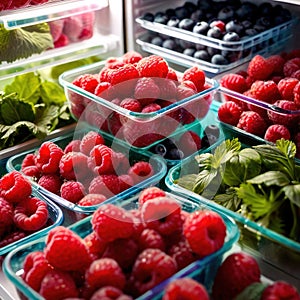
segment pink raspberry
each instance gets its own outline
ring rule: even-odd
[[[103,254],[106,248],[107,243],[103,241],[103,240],[99,238],[95,231],[91,231],[91,233],[90,233],[83,238],[88,251],[93,260],[100,258]]]
[[[67,145],[66,145],[64,149],[64,153],[67,153],[72,151],[75,152],[79,152],[80,150],[80,146],[81,140],[78,139],[70,141]]]
[[[120,192],[124,191],[128,189],[134,185],[134,181],[133,181],[132,177],[127,174],[122,174],[118,176],[119,182],[119,184]]]
[[[97,176],[90,182],[89,189],[89,193],[96,194],[102,194],[108,198],[112,197],[120,192],[120,188],[119,179],[117,175],[113,174],[104,174]]]
[[[256,99],[269,103],[273,103],[278,99],[280,99],[280,94],[277,85],[274,81],[268,80],[269,81],[256,80],[251,86],[251,93],[255,99]]]
[[[294,88],[293,93],[294,97],[294,101],[297,106],[300,107],[300,81]]]
[[[157,111],[161,109],[161,106],[159,104],[155,103],[150,103],[143,107],[141,113],[149,113]]]
[[[195,84],[197,92],[201,92],[203,89],[205,82],[205,72],[198,66],[193,66],[184,71],[183,75],[182,76],[182,80],[180,81],[184,81],[188,80],[191,81]]]
[[[237,127],[249,133],[251,133],[259,136],[263,136],[267,127],[267,125],[265,121],[257,112],[251,111],[244,111],[241,115],[239,121],[237,125]]]
[[[87,194],[80,200],[76,203],[80,206],[92,206],[100,204],[107,200],[107,199],[104,195],[98,194]]]
[[[265,133],[264,138],[265,139],[268,141],[275,143],[276,143],[276,141],[282,138],[286,140],[290,140],[291,139],[291,135],[289,130],[286,126],[278,124],[273,124],[268,127]]]
[[[235,126],[237,125],[241,115],[243,111],[241,107],[235,102],[231,101],[226,101],[221,104],[218,110],[218,116],[219,120],[225,123]]]
[[[144,250],[149,248],[158,249],[165,251],[166,249],[166,245],[164,239],[160,233],[153,229],[145,228],[141,233],[138,240],[140,250]]]
[[[110,300],[133,300],[131,296],[125,294],[119,289],[113,286],[106,286],[104,287],[99,289],[91,296],[90,300],[105,300],[103,299]]]
[[[82,183],[81,183],[77,181],[65,181],[61,186],[60,191],[61,197],[68,201],[73,202],[71,203],[76,203],[84,197],[85,193],[85,189]]]
[[[13,205],[4,199],[5,198],[0,197],[0,237],[2,236],[5,231],[7,231],[14,222],[13,221]]]
[[[142,106],[139,100],[132,98],[126,98],[122,100],[120,104],[121,107],[127,110],[135,112],[141,112],[142,108]]]
[[[144,106],[153,102],[160,96],[160,90],[153,78],[147,77],[143,77],[138,79],[136,86],[135,85],[134,98],[136,99],[140,102],[142,106]]]
[[[84,135],[81,141],[80,146],[80,151],[85,154],[89,156],[90,152],[95,145],[104,144],[105,144],[105,141],[102,135],[99,133],[95,131],[90,131]]]
[[[144,57],[141,54],[135,51],[129,51],[124,54],[123,53],[122,60],[123,62],[127,64],[127,63],[131,63],[132,64],[136,63],[142,59]]]
[[[72,83],[77,86],[91,93],[94,93],[95,89],[99,83],[98,76],[93,74],[85,74],[77,77]]]

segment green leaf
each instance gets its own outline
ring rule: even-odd
[[[297,151],[297,148],[294,142],[293,142],[290,140],[280,139],[276,141],[276,146],[281,152],[285,154],[285,156],[291,159],[294,159]]]
[[[179,178],[176,182],[178,185],[188,190],[193,191],[193,186],[194,188],[195,181],[197,177],[197,174],[188,174],[190,175],[185,175]]]
[[[248,183],[255,184],[265,184],[266,186],[270,186],[275,185],[280,186],[280,187],[288,185],[290,182],[289,178],[285,174],[280,171],[269,171],[255,177],[248,180],[247,181]]]
[[[49,81],[45,81],[41,84],[40,95],[41,97],[43,102],[47,105],[56,104],[54,105],[62,106],[67,100],[63,89],[61,86],[54,82]]]
[[[38,54],[50,48],[54,48],[52,34],[51,36],[49,25],[46,23],[40,23],[35,25],[9,30],[6,29],[3,24],[0,24],[0,61],[5,62],[13,62],[19,59],[28,58],[34,54]]]
[[[293,203],[297,206],[300,207],[300,184],[295,184],[297,185],[288,185],[286,186],[282,189],[285,194],[286,197]]]
[[[268,286],[266,283],[256,282],[249,285],[239,294],[233,299],[236,300],[246,300],[244,299],[251,300],[260,300],[263,292],[266,287]]]
[[[58,107],[53,105],[49,106],[39,105],[36,109],[37,113],[36,114],[36,118],[35,122],[38,127],[40,130],[50,132],[51,126],[52,128],[53,121],[59,117],[59,109]]]
[[[35,104],[39,101],[40,97],[40,89],[41,81],[39,76],[32,72],[30,72],[25,74],[19,75],[15,77],[12,83],[5,86],[4,90],[6,94],[16,93],[18,96],[18,98],[30,103]]]
[[[218,174],[218,171],[216,170],[203,170],[197,175],[193,189],[194,192],[198,194],[202,194],[203,192],[209,185],[213,180],[217,178]]]

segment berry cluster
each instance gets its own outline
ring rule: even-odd
[[[274,55],[267,58],[257,55],[250,61],[246,71],[240,71],[236,73],[230,73],[223,75],[219,82],[221,86],[237,93],[237,97],[230,96],[224,93],[225,102],[220,107],[218,113],[219,119],[224,122],[237,127],[248,132],[262,137],[268,141],[273,142],[281,138],[292,140],[299,146],[299,134],[298,126],[300,119],[300,78],[300,50],[294,50],[289,53],[283,53],[280,55]],[[266,110],[264,103],[273,105],[277,110]],[[247,99],[255,99],[259,106],[247,101]],[[242,93],[247,98],[241,98]],[[279,109],[282,109],[280,114]]]
[[[269,3],[265,1],[257,4],[247,1],[223,1],[207,0],[194,3],[190,1],[186,1],[183,5],[154,13],[147,12],[140,18],[148,21],[163,24],[172,28],[178,28],[188,32],[199,34],[210,42],[207,46],[203,43],[193,43],[188,40],[174,38],[165,34],[158,34],[150,36],[150,42],[161,47],[183,53],[188,56],[218,65],[227,65],[249,55],[267,47],[266,43],[273,43],[272,39],[266,40],[256,45],[251,49],[235,50],[238,42],[242,43],[244,39],[248,39],[257,36],[263,32],[290,20],[291,20],[291,14],[289,10],[285,9],[280,5],[273,6]],[[224,49],[218,46],[224,44]]]
[[[132,299],[141,295],[192,262],[213,253],[222,247],[226,236],[226,226],[221,216],[216,212],[209,210],[200,210],[189,213],[183,210],[179,202],[171,195],[156,187],[150,187],[143,190],[137,198],[136,208],[127,210],[121,206],[110,204],[105,204],[99,207],[90,218],[91,230],[86,236],[81,237],[70,229],[59,226],[50,231],[45,242],[45,249],[38,251],[32,252],[25,257],[23,280],[46,299],[61,299],[77,297],[85,299],[105,299],[98,297],[109,290],[114,291],[118,296],[123,295],[123,299]]]
[[[68,96],[72,113],[75,117],[104,130],[136,147],[145,147],[168,136],[179,126],[193,122],[196,118],[201,119],[207,114],[212,100],[211,92],[198,96],[195,95],[212,87],[207,83],[204,71],[200,67],[195,66],[188,69],[180,76],[169,66],[165,59],[157,55],[151,55],[145,58],[138,52],[133,51],[125,53],[122,57],[112,57],[106,60],[105,64],[98,74],[84,74],[79,76],[73,81],[74,85],[83,89],[87,92],[91,93],[106,100],[112,109],[108,108],[74,92],[68,90]],[[177,107],[175,103],[193,96],[193,101],[188,101]]]
[[[33,178],[41,186],[51,192],[60,196],[66,200],[81,206],[89,206],[99,204],[111,197],[152,176],[154,172],[152,165],[146,161],[136,161],[130,162],[126,155],[121,152],[117,152],[105,144],[105,140],[99,132],[93,131],[88,131],[83,135],[81,139],[75,139],[68,143],[64,149],[52,141],[43,142],[39,149],[34,153],[27,154],[22,163],[21,170],[24,174]]]
[[[32,195],[32,189],[31,184],[27,178],[19,172],[13,171],[2,176],[0,180],[0,248],[1,248],[19,240],[32,233],[38,231],[48,224],[49,220],[49,216],[47,204],[42,200]]]
[[[7,1],[2,1],[0,4],[0,11],[7,10],[22,8],[26,7],[30,5],[36,5],[48,2],[50,0],[5,0]]]

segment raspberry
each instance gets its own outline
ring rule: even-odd
[[[179,270],[182,269],[198,259],[200,258],[191,250],[191,249],[189,245],[185,239],[181,239],[180,241],[172,245],[168,251],[168,255],[170,255],[176,262]]]
[[[237,125],[237,127],[249,133],[251,133],[259,136],[263,136],[267,127],[267,125],[265,121],[257,112],[251,111],[244,111],[241,115],[239,121]]]
[[[162,251],[158,249],[154,249],[148,248],[140,253],[136,260],[132,270],[131,276],[129,280],[130,285],[133,290],[133,294],[138,296],[153,288],[155,286],[159,284],[159,283],[173,275],[177,270],[177,266],[175,261],[168,255]]]
[[[80,200],[76,203],[80,206],[92,206],[100,204],[107,200],[107,199],[104,195],[98,194],[87,194]]]
[[[124,191],[128,189],[134,185],[134,183],[132,177],[130,177],[130,176],[126,174],[123,174],[118,176],[119,182],[119,186],[120,192]]]
[[[141,54],[135,51],[129,51],[122,55],[122,61],[126,64],[133,64],[138,62],[143,58]]]
[[[281,95],[281,98],[286,100],[290,100],[293,101],[294,97],[294,92],[293,94],[294,88],[299,82],[299,80],[295,78],[284,78],[280,80],[278,84],[278,89]]]
[[[177,87],[177,91],[176,96],[178,100],[180,100],[194,96],[196,93],[197,92],[193,89],[182,84],[179,84]]]
[[[95,90],[99,82],[98,78],[99,77],[93,74],[85,74],[79,76],[72,82],[74,85],[79,87],[90,93],[94,93]]]
[[[84,135],[81,141],[80,146],[80,151],[88,156],[90,153],[90,152],[95,145],[104,144],[105,144],[105,141],[102,135],[99,133],[95,131],[90,131]]]
[[[161,106],[159,104],[155,103],[150,103],[143,107],[141,112],[144,113],[149,113],[157,111],[161,109]]]
[[[137,64],[136,67],[139,73],[140,77],[157,77],[164,78],[168,75],[169,69],[168,64],[165,59],[160,56],[156,55],[151,55],[141,59]]]
[[[295,103],[299,108],[300,104],[300,81],[294,88],[293,92],[294,96],[294,101]]]
[[[141,112],[142,108],[142,106],[139,100],[132,98],[126,98],[121,101],[120,106],[121,107],[127,110],[135,112]]]
[[[71,151],[75,152],[79,152],[80,150],[80,146],[81,140],[78,139],[70,141],[67,145],[66,145],[64,149],[64,153],[73,152]]]
[[[248,65],[247,72],[249,76],[256,80],[266,80],[270,76],[273,71],[273,69],[272,62],[270,62],[260,55],[255,55],[249,63]]]
[[[95,292],[92,296],[90,300],[105,300],[103,299],[110,300],[133,300],[132,296],[126,295],[119,289],[115,287],[111,286],[107,286],[102,288],[101,288]]]
[[[166,286],[162,300],[183,299],[194,299],[209,300],[210,298],[205,286],[193,279],[188,277],[184,277],[186,278],[178,278],[171,282]]]
[[[27,198],[31,195],[32,191],[32,189],[30,181],[23,175],[19,172],[17,171],[13,171],[11,172],[6,174],[1,177],[0,182],[0,192],[2,197],[7,201],[11,203],[18,203]]]
[[[220,121],[231,125],[235,126],[237,125],[241,115],[243,111],[241,107],[236,103],[232,101],[226,101],[221,104],[218,110],[218,117]]]
[[[92,231],[92,232],[85,236],[84,238],[84,242],[86,246],[89,253],[93,259],[94,260],[100,258],[103,254],[105,250],[107,243],[106,243],[98,237],[98,236],[95,231]]]
[[[59,37],[54,43],[54,48],[58,48],[66,46],[70,43],[70,41],[68,37],[68,36],[63,33],[59,36]]]
[[[29,166],[33,166],[35,165],[36,157],[34,153],[28,153],[28,155],[27,153],[22,161],[21,165],[21,169],[22,169]]]
[[[139,195],[138,200],[139,206],[141,206],[147,201],[151,199],[157,198],[158,197],[162,197],[166,196],[166,192],[160,188],[155,186],[151,187],[149,187],[142,190]]]
[[[73,203],[77,203],[79,201],[84,197],[85,193],[85,189],[82,183],[81,183],[77,181],[66,181],[61,185],[60,192],[62,198]]]
[[[142,106],[144,106],[153,102],[160,96],[160,89],[157,85],[153,78],[147,77],[141,77],[143,78],[139,78],[135,87],[134,94],[134,98],[135,98],[140,102]]]
[[[166,197],[157,197],[153,199],[149,199],[142,205],[141,212],[141,216],[144,223],[146,224],[147,228],[153,229],[163,235],[167,235],[171,234],[176,231],[181,229],[183,223],[181,217],[181,207],[176,200],[170,198],[165,196]]]
[[[133,265],[139,252],[138,244],[137,243],[134,239],[130,238],[125,238],[127,239],[117,239],[107,244],[107,246],[102,256],[104,258],[110,258],[115,260],[122,269],[125,273],[125,271],[129,271]]]
[[[173,80],[167,78],[165,79],[155,78],[155,81],[158,86],[159,86],[160,92],[160,99],[165,100],[171,100],[175,98],[177,94],[177,82]]]
[[[70,151],[72,152],[65,153],[61,158],[59,165],[59,170],[60,174],[64,179],[71,180],[80,180],[86,176],[87,175],[88,163],[88,157],[84,154],[80,152],[76,152]]]
[[[178,79],[177,74],[175,70],[169,67],[168,72],[166,78],[169,79],[173,81],[178,81]]]
[[[13,220],[13,208],[12,204],[5,200],[4,198],[0,197],[0,238],[6,230],[14,223]]]
[[[130,64],[124,64],[126,65],[120,67],[116,69],[110,69],[108,81],[114,86],[118,84],[117,88],[128,89],[127,93],[132,91],[136,83],[135,80],[140,77],[137,69],[134,65]],[[125,83],[125,85],[120,85],[120,83]],[[121,93],[123,92],[122,90]]]
[[[280,98],[280,94],[277,86],[275,82],[270,80],[266,81],[256,80],[251,86],[251,93],[253,97],[253,98],[269,103],[273,103],[278,99]]]
[[[158,249],[165,252],[166,248],[166,247],[163,236],[155,230],[147,228],[145,228],[141,233],[138,240],[140,250],[144,250],[149,248]]]
[[[192,81],[195,84],[197,92],[201,92],[203,89],[205,82],[205,72],[198,66],[193,66],[184,71],[183,75],[182,76],[182,82],[188,80],[188,81]]]
[[[42,176],[41,176],[39,180],[38,181],[38,185],[53,193],[57,195],[60,195],[60,190],[62,183],[62,181],[59,175],[55,174],[47,174]]]
[[[274,282],[266,287],[263,292],[261,296],[261,300],[284,299],[299,300],[300,300],[300,293],[298,292],[296,287],[289,283],[281,280]]]
[[[283,125],[277,124],[273,124],[275,125],[270,125],[267,129],[264,136],[264,139],[271,142],[276,143],[277,140],[282,138],[288,140],[292,139],[291,138],[291,135],[289,129]]]
[[[184,223],[183,228],[184,235],[193,252],[194,252],[201,257],[204,257],[216,251],[222,247],[224,243],[226,235],[226,226],[221,216],[217,213],[213,211],[207,210],[201,210],[190,213],[192,214],[188,215]]]
[[[40,171],[45,174],[56,173],[59,169],[59,164],[60,160],[64,153],[62,149],[52,141],[46,141],[40,147],[36,156],[36,164]]]
[[[152,165],[148,162],[143,161],[140,161],[136,162],[129,168],[128,173],[133,179],[134,182],[137,183],[142,181],[150,177],[154,174],[154,171]]]
[[[281,114],[274,111],[268,110],[268,118],[275,124],[279,124],[284,125],[289,128],[294,127],[292,126],[296,125],[299,120],[299,114],[292,114],[288,112],[293,111],[298,111],[299,107],[292,101],[286,100],[279,100],[274,103],[274,106],[287,111],[287,113]]]
[[[4,247],[18,241],[22,239],[26,236],[26,233],[21,231],[15,231],[3,237],[0,242],[0,248]]]
[[[36,231],[42,228],[47,222],[49,214],[48,211],[47,204],[43,201],[36,197],[30,197],[17,204],[14,210],[14,221],[17,227],[25,231]]]
[[[84,270],[90,263],[90,258],[88,250],[85,244],[83,239],[74,232],[67,228],[62,226],[57,226],[48,233],[46,240],[46,244],[44,250],[45,256],[49,263],[55,268],[65,271],[77,271]]]
[[[243,93],[247,90],[247,86],[245,78],[241,75],[240,74],[228,73],[230,74],[223,75],[221,79],[220,80],[220,84],[221,86],[231,90],[239,93]]]
[[[58,270],[50,270],[43,279],[41,283],[40,292],[39,290],[40,295],[46,299],[51,300],[70,298],[74,297],[75,298],[79,296],[79,292],[73,279],[69,273]]]
[[[191,130],[186,130],[181,136],[178,142],[178,148],[183,150],[185,156],[191,155],[193,153],[201,149],[201,139],[199,135],[195,132]]]
[[[108,258],[101,258],[92,262],[88,268],[85,273],[85,280],[88,286],[93,290],[95,290],[107,286],[112,286],[117,288],[123,290],[125,283],[125,276],[122,270],[118,264],[114,259]]]
[[[133,216],[124,209],[116,206],[112,204],[104,204],[97,209],[93,214],[92,221],[91,219],[92,226],[94,230],[100,238],[106,242],[110,242],[115,240],[119,238],[128,238],[132,236],[134,229]],[[111,230],[112,227],[115,230]]]
[[[285,61],[283,57],[279,55],[273,55],[271,56],[270,56],[266,59],[268,63],[270,63],[273,67],[273,73],[276,74],[282,74],[283,71],[283,67],[285,63]]]
[[[42,280],[45,276],[51,269],[51,267],[45,257],[45,254],[41,251],[34,251],[26,255],[23,265],[24,272],[22,275],[23,280],[33,289],[38,292],[40,289],[41,284]]]
[[[291,77],[291,75],[295,72],[300,69],[300,57],[296,58],[293,58],[285,62],[283,69],[283,72],[285,77]]]
[[[102,194],[108,198],[112,197],[120,192],[120,188],[119,179],[117,175],[113,174],[104,174],[96,177],[91,181],[88,189],[89,193],[94,194]]]

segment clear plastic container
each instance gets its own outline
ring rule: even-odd
[[[239,237],[239,232],[236,224],[231,218],[224,214],[220,213],[227,227],[225,243],[222,248],[212,254],[194,262],[157,286],[136,299],[143,300],[161,299],[159,297],[168,282],[184,274],[188,275],[194,272],[197,272],[200,283],[201,281],[208,289],[211,286],[218,268],[222,261],[224,254],[230,250]],[[24,258],[30,253],[37,250],[43,250],[45,243],[45,239],[39,239],[39,240],[26,244],[11,252],[5,259],[3,265],[3,271],[8,278],[24,296],[31,300],[43,299],[38,293],[34,291],[22,280],[21,276],[23,272],[23,266]],[[189,212],[201,209],[206,209],[207,207],[194,201],[194,199],[179,196],[172,193],[168,193],[180,203],[184,211]],[[92,229],[90,221],[92,216],[86,218],[69,227],[82,237],[84,237],[91,232]],[[138,195],[136,195],[125,201],[120,199],[114,202],[114,204],[119,205],[128,210],[137,208],[137,203]]]

